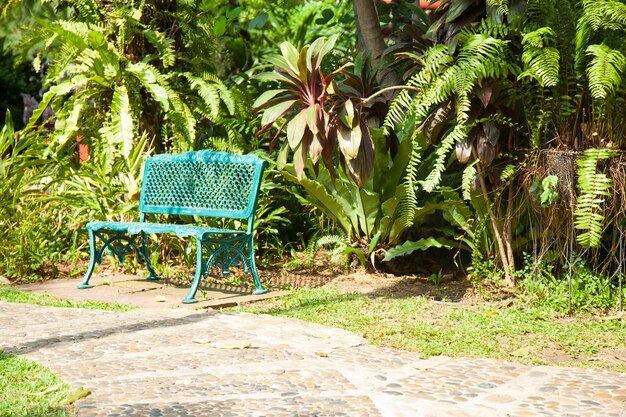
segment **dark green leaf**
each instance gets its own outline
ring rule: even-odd
[[[236,8],[230,10],[226,13],[226,17],[229,19],[233,19],[239,17],[240,13],[241,13],[241,9],[240,7],[236,7]]]
[[[252,107],[255,108],[259,107],[266,103],[273,98],[279,94],[285,92],[289,91],[285,89],[276,89],[274,90],[270,90],[266,91],[259,96],[254,102]]]
[[[264,13],[260,15],[251,20],[248,25],[248,30],[260,29],[264,26],[267,21],[269,16],[267,13]]]
[[[408,241],[402,244],[389,249],[383,261],[389,261],[396,257],[410,254],[416,250],[424,250],[435,247],[436,248],[441,248],[452,249],[456,243],[444,238],[439,238],[429,237],[427,238],[423,238],[415,242],[411,241]]]
[[[262,124],[265,125],[269,123],[272,123],[279,118],[288,111],[291,106],[297,101],[295,100],[289,100],[291,101],[282,102],[266,109],[263,114],[262,120]]]
[[[214,28],[213,26],[214,33],[217,37],[221,36],[225,33],[226,29],[226,17],[222,16],[219,16],[214,23]]]

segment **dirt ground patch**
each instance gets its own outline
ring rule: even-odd
[[[475,305],[487,299],[506,299],[512,295],[502,290],[488,289],[476,286],[463,274],[448,273],[435,276],[413,275],[403,275],[399,276],[387,273],[369,272],[361,269],[350,273],[345,273],[338,271],[306,271],[290,272],[283,270],[266,270],[261,273],[270,285],[276,287],[307,288],[322,287],[331,288],[344,293],[358,293],[373,297],[381,297],[402,298],[420,296],[439,302],[457,303],[464,305]]]

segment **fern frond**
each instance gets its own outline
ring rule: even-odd
[[[96,23],[100,21],[100,12],[101,6],[94,0],[80,0],[78,1],[71,1],[72,6],[78,10],[81,20],[93,23]]]
[[[455,79],[456,107],[456,115],[458,123],[466,123],[469,118],[469,114],[471,107],[471,103],[470,94],[474,86],[474,78],[471,73],[463,71],[457,71]]]
[[[128,158],[134,146],[134,125],[130,107],[128,92],[125,86],[122,85],[115,88],[111,105],[111,123],[109,131],[112,137],[106,139],[114,143],[120,143],[122,152],[125,158]]]
[[[592,95],[595,99],[604,99],[609,95],[617,90],[622,81],[622,74],[626,65],[626,59],[620,51],[613,49],[606,45],[590,45],[587,49],[587,54],[592,57],[587,69],[589,85]]]
[[[422,160],[422,153],[425,147],[424,144],[425,140],[423,132],[415,131],[411,139],[412,143],[410,157],[406,168],[406,172],[404,180],[400,186],[401,189],[400,194],[402,196],[398,208],[398,217],[405,228],[411,226],[415,220],[416,208],[418,203],[416,195],[417,177],[417,173]]]
[[[518,171],[518,167],[512,164],[508,164],[503,170],[500,176],[500,180],[505,184],[509,184],[513,179]]]
[[[626,28],[626,4],[620,1],[610,0],[582,0],[583,12],[581,16],[581,21],[586,24],[589,24],[592,29],[597,31],[601,29],[614,30],[622,30]]]
[[[48,27],[53,31],[62,39],[64,44],[70,44],[82,50],[89,47],[88,41],[90,32],[93,30],[98,30],[98,26],[89,23],[76,21],[58,20]]]
[[[463,33],[459,35],[459,41],[462,46],[461,50],[459,52],[459,61],[468,61],[475,59],[490,60],[501,57],[507,41],[484,34],[480,33],[471,34]]]
[[[471,200],[472,187],[477,174],[476,170],[475,165],[477,161],[476,160],[471,163],[467,165],[463,172],[462,181],[462,195],[464,200],[469,201]]]
[[[586,248],[595,248],[599,247],[601,241],[604,222],[603,208],[606,197],[610,196],[610,191],[612,187],[612,180],[603,173],[597,172],[597,166],[598,162],[616,156],[616,153],[610,149],[587,149],[578,158],[576,162],[579,167],[577,171],[578,179],[577,186],[581,193],[578,197],[574,223],[575,228],[582,232],[577,235],[577,240],[580,245]]]
[[[174,40],[167,37],[166,35],[159,31],[151,28],[145,28],[143,33],[148,41],[158,50],[160,59],[164,68],[168,68],[174,66],[176,59]]]
[[[517,30],[517,26],[515,26],[511,23],[498,22],[493,19],[489,18],[487,19],[483,19],[478,25],[475,30],[475,33],[482,33],[495,38],[505,38],[509,36],[514,30]]]
[[[417,64],[422,67],[416,74],[411,77],[407,83],[408,86],[421,90],[431,82],[441,71],[452,63],[453,58],[446,46],[441,44],[427,49],[423,56],[419,58]],[[403,121],[407,112],[412,107],[414,93],[408,89],[401,92],[392,103],[383,124],[383,130],[387,135],[389,130]]]
[[[327,235],[320,237],[315,243],[316,248],[325,247],[339,246],[344,247],[348,245],[349,241],[346,236],[338,235]]]
[[[559,81],[559,68],[560,55],[558,49],[547,46],[554,35],[553,30],[547,27],[542,27],[532,32],[525,34],[522,40],[523,49],[522,60],[526,68],[517,78],[530,77],[538,81],[541,87],[553,87],[557,85]]]
[[[509,1],[507,0],[487,0],[487,5],[494,8],[497,8],[497,12],[502,15],[505,15],[509,13]]]
[[[217,88],[213,85],[207,83],[203,80],[190,74],[185,74],[185,76],[190,82],[191,88],[196,90],[205,103],[203,103],[209,110],[211,119],[218,119],[220,112],[220,96]]]
[[[180,98],[174,91],[170,90],[168,93],[169,101],[170,99],[174,111],[168,114],[167,118],[173,122],[177,129],[176,134],[180,142],[180,151],[186,151],[191,150],[196,133],[196,121],[190,108]]]
[[[422,184],[424,191],[431,192],[440,184],[442,174],[446,167],[446,163],[449,155],[455,145],[466,138],[469,130],[467,126],[463,124],[457,124],[442,140],[440,144],[435,151],[436,155],[436,159],[432,170]]]
[[[135,76],[135,77],[141,84],[162,107],[166,113],[169,109],[170,104],[168,94],[168,84],[164,77],[160,74],[156,68],[148,64],[141,62],[129,64],[126,68],[126,71]]]

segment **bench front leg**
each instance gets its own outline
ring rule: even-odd
[[[80,285],[77,286],[78,289],[92,288],[94,286],[89,285],[89,281],[94,271],[96,262],[96,245],[95,238],[93,230],[89,229],[88,231],[90,248],[90,259],[88,269]]]
[[[196,237],[196,268],[193,282],[189,291],[186,297],[183,301],[184,304],[196,303],[195,295],[198,289],[202,276],[203,269],[202,254],[202,241],[200,237]]]
[[[250,265],[250,271],[253,277],[255,288],[254,294],[262,294],[267,293],[267,289],[264,288],[261,283],[256,266],[255,260],[253,236],[251,236],[248,242],[249,248],[249,259],[248,261]]]
[[[156,272],[152,264],[151,265],[150,254],[148,248],[147,242],[146,233],[142,231],[141,234],[141,250],[139,253],[139,258],[143,259],[144,262],[149,272],[149,277],[146,279],[150,281],[155,280],[159,280],[160,278]]]

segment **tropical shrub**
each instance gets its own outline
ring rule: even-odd
[[[280,83],[283,88],[268,90],[255,101],[254,106],[257,111],[263,110],[262,123],[263,127],[256,135],[260,135],[276,125],[275,141],[284,129],[287,140],[282,143],[279,159],[279,168],[286,161],[288,153],[292,150],[295,170],[298,180],[302,178],[306,162],[309,157],[316,170],[320,159],[333,177],[335,173],[334,158],[336,147],[342,164],[346,165],[351,176],[358,182],[369,175],[373,166],[374,149],[363,106],[360,102],[353,102],[350,97],[332,94],[340,88],[334,80],[344,67],[325,74],[322,68],[324,58],[332,52],[337,39],[333,37],[329,39],[320,38],[298,51],[294,46],[287,42],[281,44],[281,55],[269,58],[275,67],[274,71],[260,74],[256,78]]]
[[[0,225],[0,238],[3,242],[0,246],[0,274],[10,277],[21,278],[35,277],[45,271],[54,273],[56,263],[63,259],[71,258],[74,254],[66,252],[66,248],[73,242],[72,225],[73,221],[68,210],[53,204],[45,199],[47,187],[50,181],[49,171],[55,166],[52,159],[44,157],[46,148],[45,138],[38,132],[14,132],[11,114],[7,112],[5,124],[0,132],[0,174],[4,180],[0,182]]]
[[[103,8],[96,2],[76,2],[76,14],[72,20],[59,19],[33,28],[21,46],[24,51],[34,48],[39,51],[34,62],[34,66],[46,65],[44,86],[47,90],[30,122],[31,126],[38,121],[45,109],[50,105],[55,115],[55,129],[49,137],[57,152],[73,146],[74,140],[79,137],[93,148],[94,158],[102,155],[111,162],[114,155],[127,158],[133,147],[146,134],[152,148],[159,152],[170,150],[180,151],[194,148],[207,126],[221,126],[228,136],[236,135],[225,120],[234,118],[239,96],[208,70],[210,47],[209,40],[213,38],[204,21],[189,18],[200,11],[198,2],[172,3],[172,11],[162,9],[152,2],[143,2],[139,5],[113,1],[109,7]],[[172,25],[182,26],[173,32]]]

